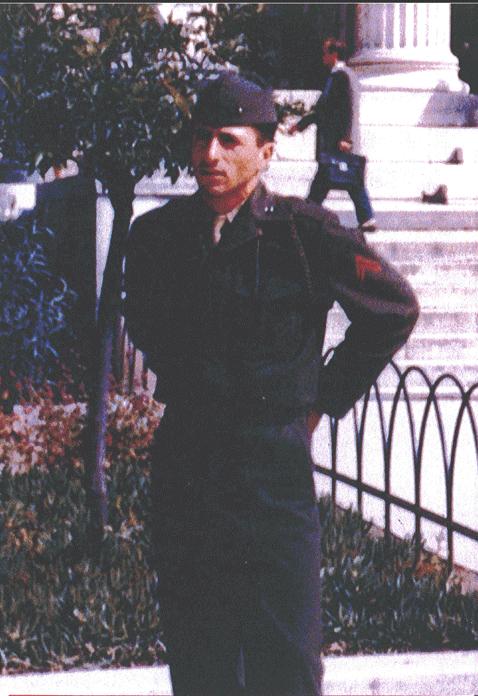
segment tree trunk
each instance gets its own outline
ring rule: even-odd
[[[135,180],[128,172],[112,176],[110,181],[106,182],[114,212],[111,240],[104,272],[97,315],[96,344],[93,359],[93,375],[88,414],[88,422],[85,457],[86,462],[87,490],[90,516],[89,533],[91,544],[98,545],[108,520],[107,490],[104,471],[105,439],[107,423],[107,407],[111,373],[113,349],[119,321],[121,302],[122,268],[125,243],[127,238],[133,207]]]

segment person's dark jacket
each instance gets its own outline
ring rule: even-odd
[[[138,218],[132,225],[126,259],[126,290],[125,313],[128,332],[136,347],[146,352],[152,368],[158,376],[156,398],[165,403],[225,406],[251,419],[269,417],[277,422],[312,409],[340,417],[366,392],[395,352],[405,343],[418,317],[418,304],[409,284],[368,246],[360,231],[342,228],[335,216],[309,201],[272,195],[260,185],[249,201],[245,203],[216,248],[210,245],[212,214],[198,194],[169,203]],[[341,305],[351,322],[343,342],[335,349],[332,359],[324,366],[322,352],[327,314],[335,300]],[[308,289],[304,266],[291,234],[292,215],[310,268],[312,287]]]
[[[337,151],[338,142],[342,140],[352,142],[352,132],[354,128],[354,113],[353,92],[349,76],[343,68],[331,72],[327,80],[322,93],[312,110],[301,119],[296,126],[300,132],[312,124],[316,124],[318,129],[316,144],[316,159],[319,160],[320,151],[331,152]]]

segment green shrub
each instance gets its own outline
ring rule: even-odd
[[[150,553],[148,517],[150,513],[148,446],[160,417],[159,406],[146,395],[127,396],[114,393],[109,406],[107,465],[111,521],[98,557],[92,560],[85,546],[87,523],[85,511],[84,471],[80,441],[85,421],[84,408],[74,404],[55,404],[49,399],[9,415],[0,414],[0,665],[5,672],[64,669],[91,663],[101,666],[152,664],[164,658],[159,608],[156,596],[157,578]],[[417,569],[413,562],[413,543],[371,537],[370,526],[355,512],[334,512],[329,499],[319,501],[322,523],[324,648],[326,653],[378,652],[439,649],[464,649],[478,646],[478,595],[463,595],[442,569],[422,563]]]
[[[478,594],[462,594],[459,575],[447,573],[446,563],[422,550],[420,561],[415,563],[415,545],[412,540],[386,539],[370,533],[372,527],[357,512],[334,510],[329,500],[321,500],[323,569],[322,575],[323,617],[325,652],[338,654],[401,651],[422,651],[446,649],[468,649],[478,647]]]
[[[57,277],[49,266],[44,246],[52,232],[39,226],[31,216],[23,215],[17,220],[0,224],[0,356],[0,373],[5,391],[7,382],[10,390],[19,381],[43,382],[54,374],[57,378],[58,343],[68,330],[67,316],[74,302],[75,296],[63,279]],[[8,401],[11,394],[6,394],[0,401]]]
[[[11,415],[0,414],[0,497],[2,502],[0,516],[0,666],[9,671],[57,669],[93,662],[102,665],[114,664],[153,663],[161,653],[159,614],[155,596],[156,576],[148,559],[149,541],[147,528],[149,471],[146,452],[159,419],[159,406],[147,396],[114,394],[109,404],[107,464],[111,522],[98,558],[91,560],[85,546],[87,524],[83,462],[81,456],[81,434],[85,425],[85,409],[77,405],[59,405],[48,399]]]

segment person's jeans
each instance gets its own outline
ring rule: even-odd
[[[359,226],[374,217],[374,215],[367,190],[364,186],[353,186],[347,191],[354,205]],[[329,184],[324,172],[320,167],[311,185],[308,197],[308,199],[320,204],[325,200],[330,190]]]

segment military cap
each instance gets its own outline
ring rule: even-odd
[[[204,86],[200,90],[197,104],[193,113],[193,123],[214,127],[233,126],[250,126],[266,124],[277,125],[277,115],[271,89],[265,89],[233,72],[228,71],[221,73],[219,77],[206,80]]]

